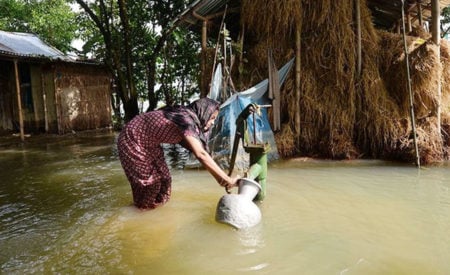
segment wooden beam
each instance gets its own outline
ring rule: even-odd
[[[24,124],[22,110],[21,93],[20,88],[20,84],[18,68],[18,61],[16,60],[14,60],[15,80],[16,87],[17,101],[18,110],[20,130],[20,137],[23,142],[24,140]]]
[[[423,19],[422,8],[422,4],[419,2],[417,6],[418,12],[418,16],[419,24],[422,28],[423,26]]]

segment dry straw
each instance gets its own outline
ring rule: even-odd
[[[366,157],[414,161],[414,149],[410,124],[405,62],[401,35],[375,30],[366,1],[361,0],[362,58],[362,73],[358,76],[356,70],[357,63],[356,50],[357,44],[354,1],[336,1],[332,0],[310,1],[293,0],[281,1],[243,0],[242,5],[242,22],[246,29],[245,47],[248,60],[246,67],[248,85],[267,76],[267,48],[272,48],[277,65],[282,65],[293,56],[295,45],[294,33],[298,28],[301,33],[301,72],[300,101],[301,129],[300,136],[294,136],[294,116],[296,105],[295,98],[294,71],[289,75],[282,90],[282,130],[276,134],[278,148],[282,156],[300,155],[341,159]],[[447,43],[442,43],[440,49],[430,41],[423,30],[416,30],[415,34],[423,37],[408,37],[411,76],[415,102],[414,107],[417,119],[417,129],[421,162],[426,164],[448,158],[448,134],[450,119],[450,93],[449,89],[450,77],[450,56]],[[443,141],[437,131],[436,109],[438,102],[437,85],[442,74],[442,117]],[[441,62],[437,62],[439,49],[441,54]]]

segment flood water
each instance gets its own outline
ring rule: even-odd
[[[173,196],[166,206],[150,211],[139,211],[132,206],[131,192],[118,160],[115,145],[116,134],[108,133],[78,135],[67,137],[31,137],[23,144],[9,140],[0,147],[0,265],[2,274],[253,274],[450,274],[450,163],[418,169],[412,165],[378,161],[318,161],[301,159],[274,162],[269,165],[266,200],[259,206],[263,215],[261,223],[250,229],[240,230],[215,222],[214,218],[217,202],[225,192],[205,170],[173,168]]]

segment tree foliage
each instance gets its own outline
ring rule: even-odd
[[[76,36],[77,24],[75,24],[76,15],[72,10],[67,1],[63,0],[0,0],[0,29],[7,31],[25,32],[38,34],[44,41],[66,53],[72,50],[71,43]]]
[[[83,21],[87,29],[90,24],[95,27],[95,31],[86,32],[83,38],[86,42],[85,50],[90,51],[97,58],[103,59],[110,68],[114,76],[118,95],[123,104],[125,112],[125,122],[139,113],[137,101],[140,97],[148,100],[149,110],[153,110],[161,101],[167,104],[179,104],[196,91],[195,81],[198,70],[198,63],[194,57],[199,47],[198,40],[194,35],[175,29],[171,21],[186,8],[186,0],[166,1],[150,1],[138,0],[134,1],[114,0],[109,1],[99,0],[92,1],[80,0],[74,0],[82,7],[83,11],[79,18],[89,19],[89,22]]]
[[[123,106],[125,122],[129,120],[139,113],[138,103],[141,99],[148,100],[148,110],[154,110],[160,104],[182,104],[199,91],[196,84],[199,70],[198,61],[199,38],[193,33],[177,29],[170,23],[186,8],[189,0],[158,0],[154,1],[140,0],[131,1],[121,0],[0,0],[0,30],[36,33],[48,43],[64,52],[75,51],[82,56],[102,61],[107,65],[114,79],[114,93],[113,108],[118,118],[124,117],[120,112]],[[77,52],[70,44],[77,37],[84,42],[83,49]]]
[[[441,15],[440,27],[441,29],[441,37],[445,37],[449,34],[450,30],[450,7],[446,7],[442,10]]]

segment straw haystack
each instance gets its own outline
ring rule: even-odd
[[[281,110],[282,130],[276,134],[278,149],[283,156],[301,155],[339,159],[364,158],[378,158],[414,161],[415,156],[410,116],[409,94],[407,88],[404,48],[402,35],[374,30],[370,13],[365,0],[361,0],[362,64],[361,74],[357,73],[357,44],[354,0],[336,1],[332,0],[310,1],[288,0],[284,1],[264,0],[243,0],[241,8],[241,23],[246,30],[245,47],[248,61],[244,71],[248,86],[267,76],[267,49],[272,48],[276,65],[282,65],[294,55],[296,30],[300,31],[301,44],[300,81],[300,134],[295,136],[294,114],[297,103],[295,99],[295,72],[291,72],[282,89]],[[423,37],[407,37],[411,75],[419,152],[422,163],[438,162],[449,157],[450,105],[450,57],[448,43],[442,42],[440,49],[435,45],[420,30],[415,33]],[[442,77],[441,124],[443,135],[437,134],[437,85]],[[442,59],[439,63],[439,51]]]

